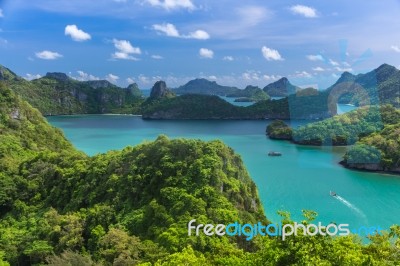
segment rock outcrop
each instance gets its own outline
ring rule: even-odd
[[[169,90],[166,85],[165,81],[157,81],[153,86],[151,90],[150,97],[150,99],[156,99],[173,97],[174,95],[174,93]]]
[[[48,72],[47,74],[46,72],[45,78],[50,78],[60,81],[64,82],[70,80],[71,78],[67,75],[65,73],[57,72]]]

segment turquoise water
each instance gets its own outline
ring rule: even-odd
[[[244,107],[249,106],[253,104],[255,103],[253,102],[235,102],[235,98],[236,99],[238,98],[232,97],[218,96],[222,99],[234,105],[238,106],[242,106]]]
[[[357,107],[353,105],[345,104],[337,104],[337,112],[338,114],[342,114],[353,110],[357,109]]]
[[[285,141],[276,141],[268,139],[264,133],[268,121],[144,121],[140,117],[111,115],[91,115],[89,116],[70,116],[48,117],[51,124],[62,129],[69,140],[79,149],[90,155],[141,143],[145,140],[153,140],[160,134],[165,134],[172,138],[181,137],[207,140],[220,139],[240,154],[251,176],[258,186],[259,192],[267,217],[274,222],[279,222],[280,218],[275,212],[279,210],[291,211],[293,220],[302,221],[301,209],[310,209],[318,212],[318,221],[325,223],[333,222],[350,224],[353,229],[362,226],[379,226],[385,229],[395,223],[400,224],[400,177],[382,174],[353,171],[343,168],[338,163],[347,148],[341,147],[309,147],[295,145]],[[279,151],[284,155],[280,157],[270,157],[266,155],[270,151]],[[331,190],[337,192],[340,197],[336,199],[328,194]],[[306,122],[292,122],[293,127]]]

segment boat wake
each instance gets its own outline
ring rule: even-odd
[[[354,205],[352,204],[348,201],[342,197],[338,195],[337,195],[333,198],[335,198],[345,205],[349,208],[351,209],[363,218],[366,218],[366,215],[359,209]]]

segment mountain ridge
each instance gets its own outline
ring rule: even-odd
[[[400,70],[386,63],[366,73],[354,75],[348,72],[344,72],[338,80],[326,90],[332,93],[340,94],[339,103],[361,105],[391,104],[397,107],[400,107]]]
[[[285,77],[283,77],[278,80],[267,85],[263,88],[263,91],[267,93],[269,96],[274,97],[286,97],[291,94],[295,94],[299,89],[301,88],[290,83],[290,81]]]
[[[141,92],[136,84],[132,84],[126,88],[121,88],[105,80],[85,81],[78,81],[61,72],[49,72],[43,77],[29,81],[19,77],[14,73],[1,65],[0,70],[0,78],[15,92],[34,107],[39,109],[43,115],[85,114],[119,113],[136,114],[140,113],[140,106],[144,99]]]
[[[177,94],[203,94],[214,95],[225,96],[228,94],[235,93],[241,90],[239,88],[220,85],[215,81],[211,81],[204,78],[196,78],[196,79],[188,81],[187,83],[177,88],[171,90]]]

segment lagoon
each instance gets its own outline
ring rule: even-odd
[[[295,221],[302,221],[301,210],[308,209],[318,212],[317,220],[326,224],[331,222],[342,223],[348,223],[352,229],[362,226],[379,226],[385,229],[395,223],[400,224],[400,177],[387,174],[362,172],[346,169],[338,164],[347,147],[312,147],[295,145],[286,141],[271,140],[265,136],[265,129],[269,121],[262,120],[250,121],[240,121],[154,120],[142,120],[141,117],[118,115],[81,115],[79,116],[62,116],[48,117],[48,121],[53,125],[63,130],[67,138],[79,149],[90,155],[106,152],[110,150],[121,149],[128,145],[136,145],[147,140],[152,142],[159,134],[164,134],[171,138],[176,138],[180,137],[207,140],[220,139],[240,154],[250,175],[257,185],[266,215],[272,222],[280,222],[280,216],[275,213],[279,210],[289,211]],[[279,157],[266,156],[269,151],[280,151],[283,155]],[[307,123],[306,121],[291,121],[292,127]],[[329,195],[329,191],[335,191],[340,197],[335,198]]]

